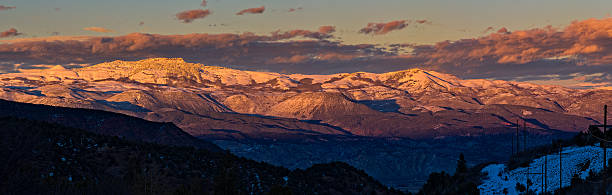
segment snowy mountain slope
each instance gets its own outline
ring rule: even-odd
[[[557,86],[544,86],[518,82],[479,80],[463,80],[451,75],[418,69],[413,69],[379,74],[362,72],[325,75],[308,75],[245,71],[185,62],[181,59],[152,58],[139,61],[113,61],[83,68],[69,69],[57,66],[47,70],[33,70],[0,75],[0,98],[21,102],[96,109],[119,112],[155,121],[173,122],[187,131],[203,135],[269,132],[297,134],[308,133],[357,134],[355,135],[424,138],[491,133],[492,129],[513,128],[517,120],[524,121],[530,129],[578,131],[590,124],[598,123],[592,119],[601,116],[600,105],[612,103],[612,91],[570,89]],[[293,119],[320,121],[325,124],[298,121]],[[248,122],[224,121],[236,117]],[[270,130],[278,127],[285,130]]]
[[[547,162],[546,171],[547,169],[547,192],[553,192],[561,187],[565,187],[570,185],[572,176],[576,173],[580,178],[584,179],[592,172],[596,173],[602,171],[603,167],[603,148],[592,146],[586,146],[584,147],[569,147],[563,148],[560,165],[559,155],[553,154],[541,157],[532,161],[528,167],[523,167],[508,171],[505,171],[505,165],[501,164],[496,164],[490,165],[482,169],[487,176],[479,187],[481,194],[503,194],[504,189],[508,190],[508,194],[519,194],[516,188],[517,182],[527,187],[527,179],[531,180],[533,184],[528,188],[538,193],[542,193],[542,175],[536,174],[525,174],[528,173],[542,173],[544,169],[542,165]],[[611,158],[612,151],[608,149],[607,156]],[[559,173],[560,167],[561,164],[561,174]]]

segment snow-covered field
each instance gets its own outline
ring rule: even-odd
[[[546,191],[551,192],[560,187],[560,176],[562,180],[561,186],[565,187],[570,185],[572,175],[577,174],[583,179],[587,177],[590,171],[597,173],[603,169],[603,152],[602,148],[594,146],[587,146],[583,147],[564,147],[561,158],[562,162],[561,166],[562,170],[560,175],[559,170],[559,154],[553,154],[541,157],[531,162],[529,167],[523,167],[508,171],[504,171],[506,165],[500,164],[493,164],[483,168],[482,172],[488,174],[479,187],[481,194],[503,194],[504,189],[507,189],[508,194],[520,194],[516,188],[517,183],[527,186],[527,179],[531,180],[532,184],[529,188],[537,193],[542,193],[542,179],[543,175],[533,174],[525,174],[529,171],[531,173],[540,173],[544,170],[542,166],[547,158],[547,187]],[[612,149],[607,149],[607,158],[612,158]]]

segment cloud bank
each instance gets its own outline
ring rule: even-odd
[[[612,82],[612,18],[575,21],[563,28],[546,27],[511,31],[504,28],[500,30],[487,29],[493,33],[481,37],[451,41],[444,41],[429,45],[403,44],[396,44],[386,47],[370,44],[349,45],[334,39],[335,26],[322,26],[315,30],[302,30],[277,31],[264,35],[257,35],[252,33],[232,34],[206,34],[164,35],[135,33],[122,36],[39,39],[24,39],[0,45],[0,62],[11,62],[23,64],[20,68],[27,68],[27,64],[44,64],[95,63],[120,59],[125,60],[135,60],[152,57],[181,57],[189,61],[212,65],[218,65],[251,70],[267,70],[281,72],[320,74],[361,71],[376,72],[385,72],[417,67],[454,74],[464,78],[489,78],[524,81],[535,80],[554,80],[549,75],[556,75],[558,80],[580,80],[579,75],[592,75],[580,82],[592,83],[596,86]],[[386,27],[377,27],[369,33],[389,32],[398,28],[396,23]]]
[[[495,33],[479,38],[458,40],[453,42],[449,41],[440,42],[434,45],[422,45],[414,47],[414,56],[429,58],[428,64],[453,64],[459,66],[470,64],[474,65],[491,63],[506,64],[522,64],[544,60],[557,59],[573,60],[580,64],[598,65],[605,64],[612,64],[612,18],[604,19],[590,19],[582,21],[575,21],[563,29],[557,29],[552,27],[538,28],[511,32],[503,27]]]

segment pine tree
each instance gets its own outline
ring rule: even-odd
[[[467,166],[465,158],[463,153],[461,153],[459,157],[459,160],[457,162],[456,174],[462,173],[466,173],[467,171]]]

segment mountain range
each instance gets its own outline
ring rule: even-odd
[[[42,70],[32,70],[0,75],[0,98],[20,102],[104,110],[122,113],[153,121],[172,122],[193,136],[237,139],[248,138],[280,138],[311,135],[351,135],[381,137],[430,138],[449,136],[463,136],[496,133],[493,129],[517,126],[517,120],[524,121],[528,127],[536,129],[550,129],[575,132],[592,123],[601,115],[601,105],[612,102],[612,90],[572,89],[556,86],[546,86],[520,82],[489,80],[462,80],[451,75],[418,69],[377,74],[361,72],[326,75],[309,75],[246,71],[188,63],[180,59],[153,58],[139,61],[116,61],[75,69],[66,69],[60,66]]]
[[[388,185],[414,185],[425,180],[430,172],[441,171],[452,172],[458,153],[463,152],[474,164],[492,161],[503,161],[509,155],[514,134],[517,128],[524,129],[521,135],[530,135],[529,147],[548,142],[553,138],[563,137],[584,130],[591,124],[599,124],[603,104],[612,104],[612,90],[592,89],[575,89],[511,81],[476,79],[465,80],[448,74],[419,69],[382,73],[355,72],[326,75],[309,75],[246,71],[186,62],[176,58],[154,58],[137,61],[115,61],[79,68],[67,69],[61,66],[0,75],[0,98],[18,102],[76,108],[110,111],[165,124],[171,129],[181,130],[195,137],[212,142],[240,156],[292,168],[307,168],[317,163],[343,161],[361,169]],[[94,121],[87,121],[76,128],[95,124]],[[20,112],[27,115],[26,110]]]

